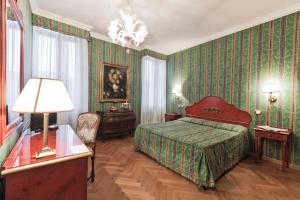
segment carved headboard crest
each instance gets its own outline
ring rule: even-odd
[[[219,112],[223,112],[217,107],[206,107],[202,109],[207,112],[214,112],[218,113]]]
[[[231,104],[226,103],[222,98],[215,96],[207,96],[196,103],[192,105],[185,108],[187,118],[188,117],[192,117],[204,119],[221,122],[235,124],[244,126],[248,128],[250,124],[251,119],[251,115],[247,112],[236,108]]]

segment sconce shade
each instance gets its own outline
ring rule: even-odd
[[[279,85],[275,82],[269,82],[265,84],[263,88],[263,92],[266,93],[271,93],[280,92],[280,90]]]
[[[74,110],[74,107],[69,95],[62,81],[54,79],[38,78],[31,78],[27,83],[22,91],[15,104],[12,111],[20,113],[49,113],[64,112]]]
[[[178,97],[181,95],[181,85],[180,84],[176,84],[173,89],[172,92],[172,94]]]
[[[177,92],[174,92],[170,93],[177,97],[181,96],[181,93]]]

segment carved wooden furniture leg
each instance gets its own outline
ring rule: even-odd
[[[258,162],[258,156],[259,158],[258,149],[258,138],[259,137],[255,136],[255,161]]]
[[[95,174],[94,168],[95,158],[95,148],[94,146],[93,152],[93,156],[91,158],[92,163],[91,176],[91,182],[93,183],[94,182]]]
[[[262,144],[263,140],[260,136],[258,139],[259,145],[259,160],[262,160]]]
[[[288,140],[288,141],[285,148],[286,158],[286,168],[289,168],[290,154],[289,156],[290,148],[290,140]]]
[[[286,159],[286,142],[283,142],[282,147],[282,171],[285,171]]]

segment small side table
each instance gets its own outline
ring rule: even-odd
[[[168,122],[166,121],[171,121],[176,120],[182,117],[183,116],[179,113],[175,113],[171,112],[173,113],[165,113],[165,121]]]
[[[272,140],[281,141],[282,143],[282,171],[285,171],[285,168],[289,168],[290,152],[290,145],[292,133],[293,132],[289,129],[286,131],[281,131],[279,132],[271,130],[264,129],[259,127],[256,127],[254,128],[255,132],[255,144],[256,162],[259,158],[260,161],[262,158],[262,139],[268,139]]]

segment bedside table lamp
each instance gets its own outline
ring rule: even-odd
[[[41,151],[36,153],[36,158],[40,158],[52,155],[55,155],[55,150],[51,149],[48,145],[48,131],[49,113],[53,113],[70,111],[74,109],[74,108],[68,93],[62,81],[53,79],[39,78],[31,78],[27,83],[22,91],[15,104],[12,110],[13,112],[24,113],[43,113],[44,117],[43,134],[43,147]]]
[[[263,92],[265,93],[269,93],[269,97],[268,99],[270,103],[276,102],[277,99],[276,96],[273,95],[273,93],[280,92],[279,85],[275,82],[269,82],[265,84],[263,88]]]

